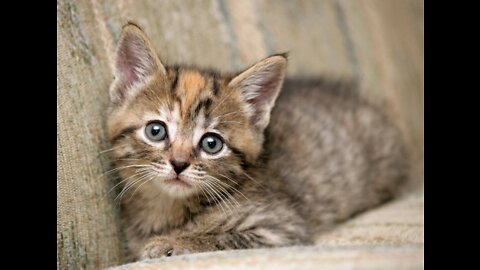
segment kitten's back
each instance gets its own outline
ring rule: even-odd
[[[408,171],[407,155],[399,132],[379,110],[369,105],[356,94],[355,84],[341,81],[315,80],[286,80],[272,112],[270,125],[266,133],[267,168],[273,175],[270,185],[289,193],[302,214],[314,225],[322,225],[323,229],[328,225],[345,219],[356,213],[378,204],[391,197],[407,177]]]

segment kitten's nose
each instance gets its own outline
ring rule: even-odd
[[[170,160],[170,162],[172,165],[174,170],[177,174],[177,175],[179,174],[187,168],[190,164],[188,161],[184,160]]]

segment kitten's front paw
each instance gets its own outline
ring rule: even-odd
[[[173,256],[187,254],[191,253],[190,248],[186,247],[177,241],[173,239],[166,237],[156,237],[146,245],[142,253],[141,260],[148,259],[156,258]]]

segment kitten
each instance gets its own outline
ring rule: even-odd
[[[136,25],[128,24],[123,28],[116,53],[115,80],[110,89],[111,105],[108,121],[108,134],[112,147],[112,160],[121,180],[122,215],[129,248],[137,259],[141,259],[217,250],[312,244],[312,235],[359,212],[377,205],[391,197],[407,176],[408,168],[407,156],[399,134],[381,113],[354,95],[349,93],[349,84],[320,81],[308,83],[284,79],[287,63],[286,55],[280,54],[265,58],[238,74],[221,74],[214,71],[184,66],[164,66],[144,33]]]

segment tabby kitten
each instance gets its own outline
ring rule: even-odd
[[[110,90],[111,104],[108,121],[108,135],[112,145],[112,160],[121,180],[122,215],[129,248],[137,259],[151,258],[189,253],[229,249],[273,247],[311,243],[314,234],[361,211],[379,204],[392,196],[407,174],[407,159],[399,134],[387,121],[383,115],[353,95],[346,95],[349,85],[324,81],[305,83],[287,80],[283,84],[287,63],[287,57],[281,54],[268,57],[238,74],[221,74],[213,71],[184,66],[164,66],[144,33],[136,25],[128,24],[123,28],[116,53],[115,78]]]

